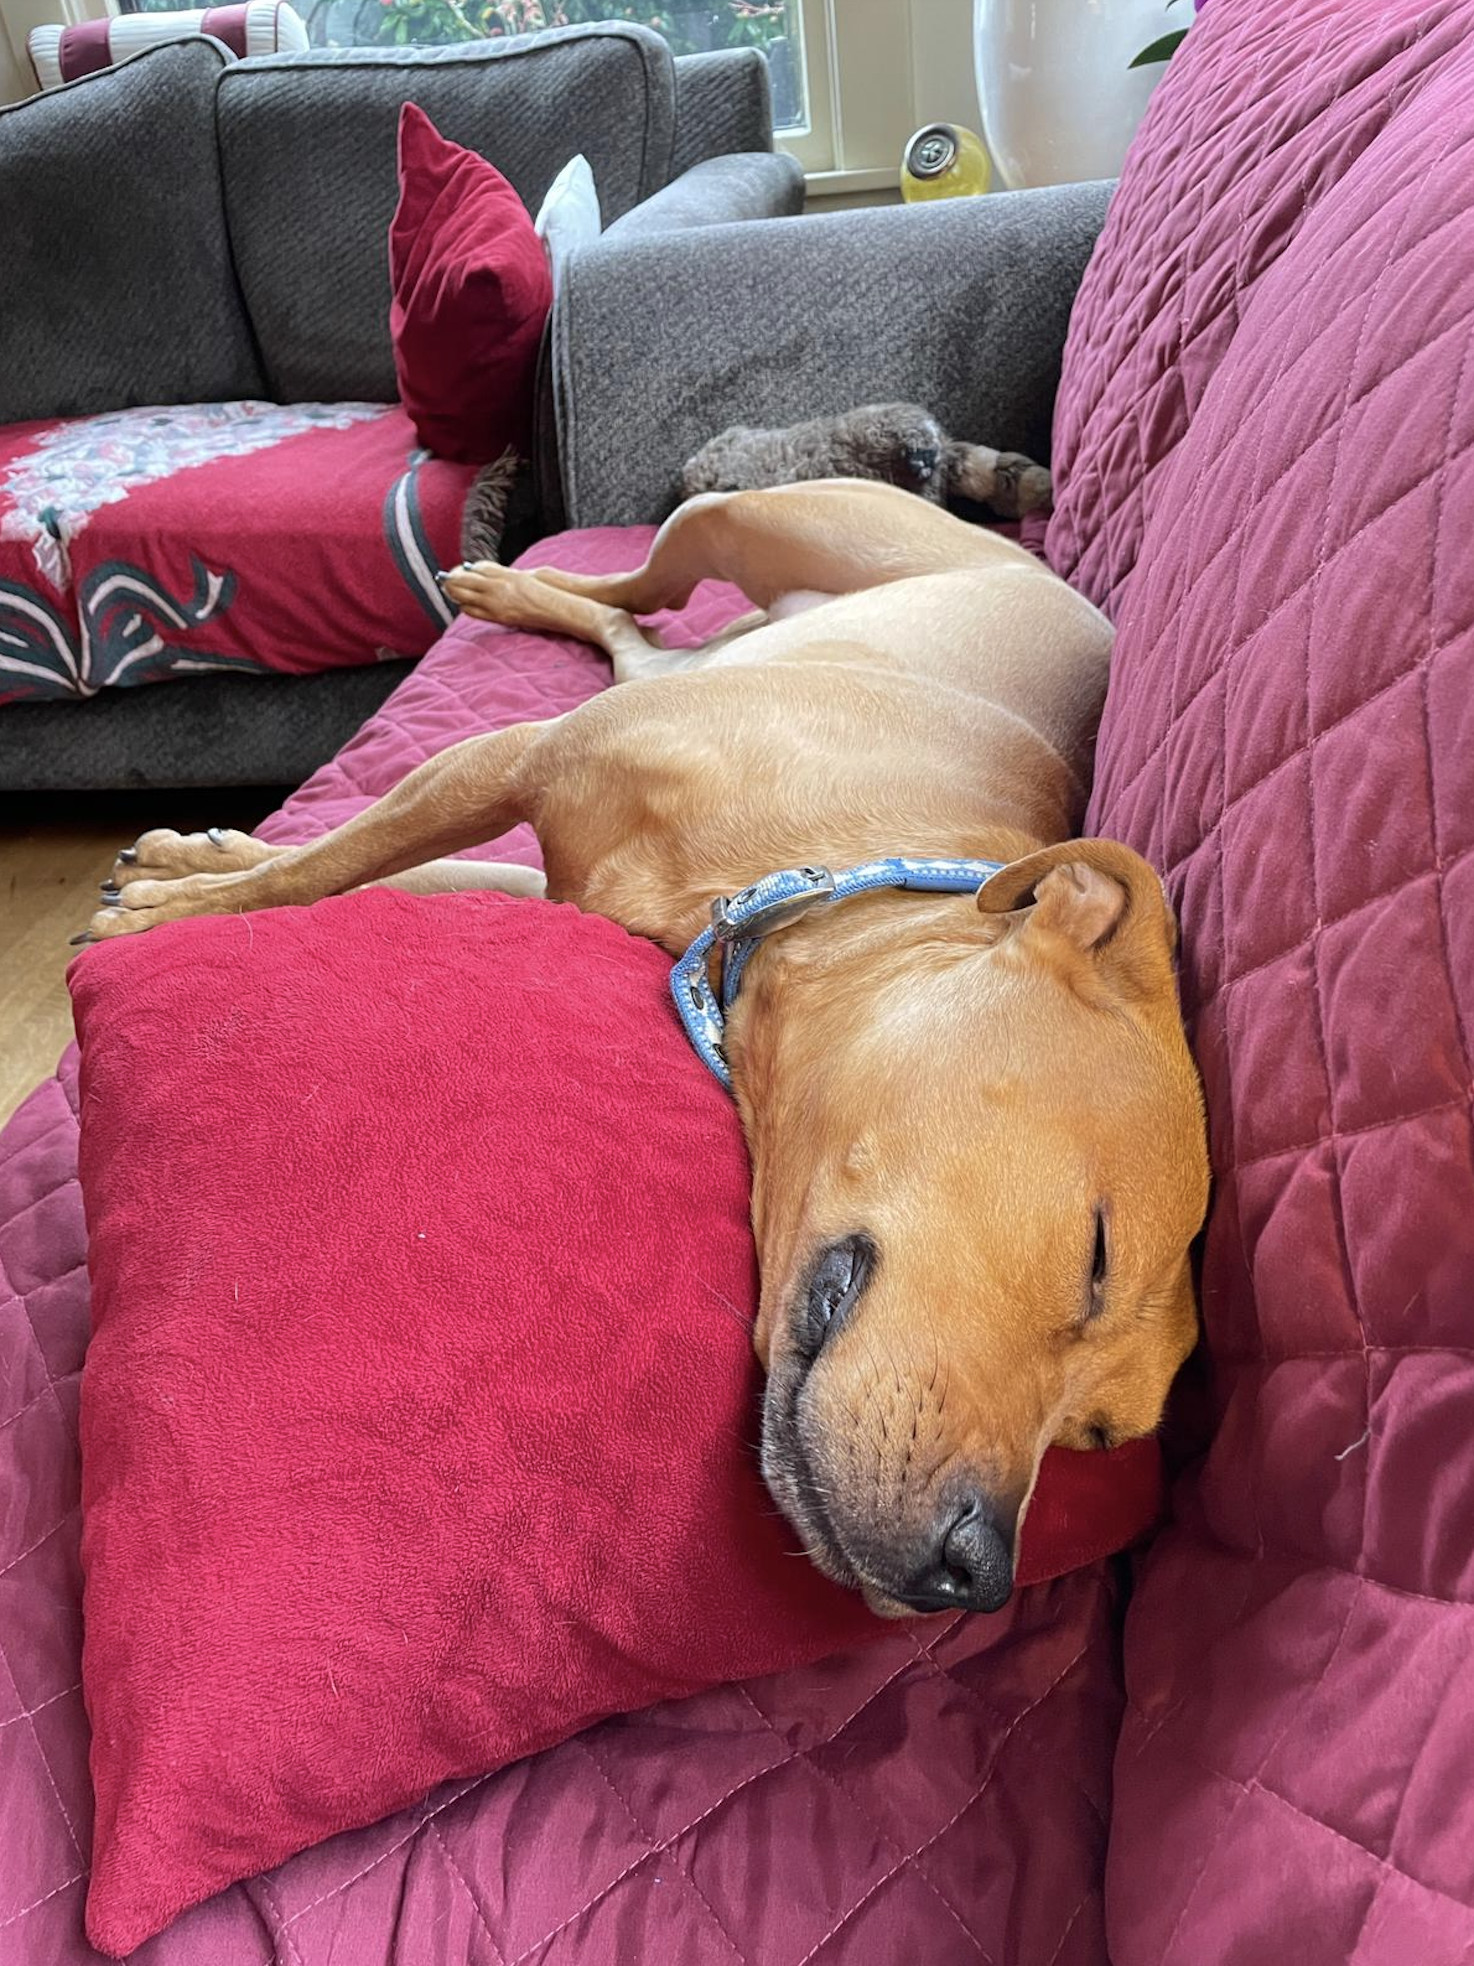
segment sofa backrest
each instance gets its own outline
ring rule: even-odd
[[[1088,825],[1145,851],[1164,872],[1182,917],[1182,992],[1207,1089],[1215,1187],[1200,1279],[1215,1438],[1177,1488],[1176,1521],[1147,1556],[1126,1629],[1130,1708],[1118,1758],[1108,1888],[1111,1956],[1118,1966],[1291,1957],[1305,1966],[1467,1959],[1474,1940],[1474,1796],[1464,1775],[1474,1744],[1474,1353],[1474,1143],[1470,1111],[1474,1018],[1474,12],[1472,0],[1208,0],[1169,66],[1126,166],[1073,319],[1057,422],[1055,560],[1115,614],[1119,628]]]
[[[281,400],[394,400],[395,380],[388,330],[387,234],[397,198],[396,135],[400,107],[409,100],[421,104],[445,137],[481,152],[503,172],[534,211],[558,170],[578,151],[589,157],[607,223],[667,182],[672,154],[675,92],[669,44],[647,28],[613,24],[472,46],[314,52],[239,65],[220,78],[218,124],[229,234],[272,397]]]
[[[759,47],[751,46],[680,56],[674,61],[675,99],[675,128],[669,177],[674,178],[706,159],[735,153],[770,152],[773,148],[773,96],[770,68]]]
[[[226,241],[213,108],[217,78],[231,58],[218,43],[197,38],[159,47],[129,63],[0,111],[0,423],[145,405],[259,396],[264,385]]]

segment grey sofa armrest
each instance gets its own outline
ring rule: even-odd
[[[811,218],[722,226],[598,245],[572,257],[553,310],[550,364],[563,510],[570,525],[650,522],[670,511],[685,458],[730,424],[779,425],[872,402],[919,401],[955,435],[1046,459],[1056,385],[1071,304],[1103,219],[1111,186],[1103,182]]]
[[[796,215],[803,210],[805,191],[803,170],[795,158],[784,153],[748,152],[720,156],[698,163],[613,223],[604,235],[604,241],[628,242],[697,226]]]
[[[675,130],[669,173],[674,178],[706,159],[728,153],[771,150],[773,137],[772,89],[768,62],[756,47],[678,57],[674,63],[675,93]]]

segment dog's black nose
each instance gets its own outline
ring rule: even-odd
[[[936,470],[939,459],[939,451],[933,447],[915,447],[907,450],[905,454],[905,463],[909,474],[919,481],[924,482],[930,479]]]
[[[899,1601],[919,1611],[974,1610],[997,1611],[1009,1600],[1013,1585],[1012,1547],[1015,1523],[1014,1513],[997,1510],[976,1494],[957,1507],[954,1502],[938,1518],[934,1545],[928,1561],[899,1595]]]

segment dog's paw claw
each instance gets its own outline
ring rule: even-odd
[[[138,859],[138,852],[136,847],[128,847],[121,849],[117,857],[120,863],[131,865],[136,863]]]
[[[94,938],[89,931],[84,931],[69,938],[69,946],[74,947],[91,944]]]
[[[227,850],[227,843],[223,831],[217,827],[206,828],[206,837],[214,847],[222,851]]]

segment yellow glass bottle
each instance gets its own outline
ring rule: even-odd
[[[901,167],[901,194],[906,203],[986,193],[990,186],[991,168],[988,153],[979,136],[966,128],[937,122],[918,131],[906,144]]]

